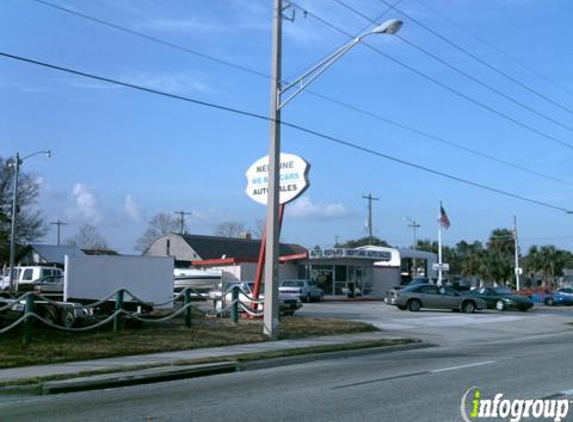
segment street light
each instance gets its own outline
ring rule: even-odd
[[[405,219],[409,222],[408,227],[413,229],[413,239],[414,241],[412,249],[416,251],[417,238],[416,233],[417,229],[421,227],[420,224],[408,216],[405,216]],[[412,272],[412,277],[416,276],[417,270],[416,263],[416,259],[415,256],[412,260],[413,271]]]
[[[281,109],[346,53],[370,34],[394,34],[401,28],[402,22],[398,20],[389,20],[352,40],[318,63],[303,75],[284,87],[281,87],[282,41],[282,0],[275,0],[273,12],[273,32],[271,66],[270,115],[269,160],[269,176],[267,214],[265,265],[264,278],[266,286],[265,290],[264,323],[263,333],[277,340],[278,328],[278,277],[279,233],[279,182],[281,119]],[[290,90],[295,90],[284,101],[280,101]]]
[[[10,292],[14,291],[14,281],[15,249],[15,236],[17,212],[17,196],[18,190],[19,168],[25,160],[39,154],[45,154],[48,158],[51,157],[51,150],[40,150],[20,158],[19,153],[18,153],[9,161],[9,166],[13,168],[14,173],[13,196],[11,218],[10,256],[9,259],[9,288]]]

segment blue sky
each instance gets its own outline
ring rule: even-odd
[[[283,79],[290,80],[349,39],[332,27],[354,35],[371,26],[367,20],[403,19],[404,25],[398,36],[372,35],[364,41],[375,49],[358,45],[283,110],[283,120],[419,165],[559,208],[573,209],[573,178],[570,173],[573,142],[573,57],[570,53],[572,3],[567,0],[401,0],[392,12],[382,0],[296,0],[298,9],[294,22],[284,21]],[[21,169],[38,175],[42,186],[40,206],[48,221],[63,220],[62,238],[72,237],[83,223],[94,224],[112,247],[129,254],[152,216],[160,212],[189,211],[188,226],[192,233],[211,234],[221,221],[229,220],[251,225],[265,216],[265,208],[245,195],[245,170],[268,151],[268,122],[164,98],[0,57],[0,155],[6,158],[18,152],[23,155],[41,149],[52,149],[53,158],[33,157]],[[266,116],[269,108],[269,80],[256,74],[270,74],[272,0],[157,1],[147,0],[48,0],[58,5],[232,64],[227,65],[157,43],[57,10],[32,0],[3,0],[0,4],[0,51]],[[523,248],[533,244],[553,244],[570,250],[573,244],[573,217],[565,212],[491,192],[340,145],[284,127],[282,150],[302,156],[312,165],[309,190],[288,206],[282,239],[311,247],[364,236],[368,202],[361,197],[370,193],[381,200],[373,203],[374,234],[394,245],[407,246],[413,242],[406,215],[420,223],[418,238],[436,239],[440,199],[453,225],[444,235],[444,243],[452,245],[461,240],[486,240],[493,228],[510,228],[516,214]],[[412,43],[457,68],[457,72],[413,47]],[[358,112],[313,95],[317,93],[362,110]],[[384,118],[433,136],[429,137],[384,122]],[[55,227],[44,241],[55,243]],[[482,60],[481,64],[452,43]],[[340,3],[347,4],[363,16],[354,13]]]

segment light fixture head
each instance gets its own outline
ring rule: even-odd
[[[386,21],[378,26],[372,30],[372,33],[379,34],[393,34],[397,33],[400,29],[404,23],[400,20],[396,19],[392,19],[387,21]]]

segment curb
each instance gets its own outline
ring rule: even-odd
[[[264,369],[274,367],[292,365],[326,359],[342,359],[350,357],[397,352],[436,347],[436,345],[417,341],[407,344],[392,346],[369,347],[360,349],[354,349],[339,351],[310,353],[297,356],[263,359],[256,361],[239,363],[238,370],[243,371]]]
[[[115,373],[84,377],[58,381],[50,381],[44,382],[39,390],[42,395],[65,393],[137,385],[182,379],[207,376],[212,375],[233,372],[237,370],[238,366],[236,362],[232,361],[223,363],[194,365],[174,367],[163,367],[129,372]]]

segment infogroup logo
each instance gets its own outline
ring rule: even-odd
[[[552,420],[555,422],[561,422],[567,415],[569,410],[570,400],[566,399],[510,399],[504,398],[504,393],[496,393],[493,397],[488,399],[483,397],[482,392],[478,387],[472,387],[463,394],[461,401],[460,410],[462,417],[465,422],[472,422],[489,419],[507,419],[511,422],[519,422],[525,419],[535,420],[536,419]]]

